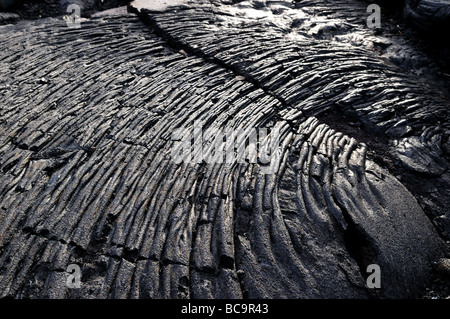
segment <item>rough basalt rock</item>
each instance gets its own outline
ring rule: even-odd
[[[156,9],[130,6],[131,13],[105,14],[83,20],[80,29],[69,28],[63,20],[52,18],[0,26],[0,107],[0,296],[22,298],[393,298],[419,297],[432,278],[435,262],[449,254],[445,241],[448,196],[448,100],[443,86],[428,86],[427,79],[396,65],[375,48],[389,44],[390,35],[367,29],[364,23],[365,5],[358,1],[304,1],[294,4],[289,1],[213,1],[190,2]],[[280,144],[267,175],[267,165],[261,162],[176,162],[172,156],[178,141],[172,135],[179,127],[195,133],[194,123],[201,123],[203,131],[245,128],[279,128]],[[69,264],[79,264],[82,274],[80,289],[71,289],[66,283]],[[379,264],[381,271],[381,289],[367,287],[368,265]],[[323,114],[339,114],[344,121],[339,128]],[[226,141],[204,138],[202,146],[207,150],[214,142],[223,147]],[[408,52],[423,54],[406,40],[398,43]],[[347,130],[346,122],[360,122]],[[410,181],[421,181],[421,191]]]
[[[68,7],[74,4],[78,6],[80,10],[80,15],[83,17],[89,17],[95,13],[109,9],[127,5],[131,1],[123,0],[47,0],[43,1],[35,0],[18,0],[14,1],[10,0],[0,0],[0,24],[5,24],[13,22],[15,21],[7,20],[3,17],[7,16],[7,12],[16,13],[21,19],[33,19],[49,17],[54,17],[72,14],[73,11],[68,11]]]

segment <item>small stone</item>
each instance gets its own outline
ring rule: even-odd
[[[404,118],[404,120],[401,120],[397,123],[387,130],[386,129],[386,134],[392,137],[403,137],[411,133],[412,131],[412,127],[408,125],[407,126],[407,122]]]
[[[180,52],[179,53],[186,57],[187,59],[188,55],[189,54],[185,53],[187,52],[182,49],[178,51]]]
[[[436,268],[439,273],[447,275],[450,275],[450,259],[446,258],[443,258],[439,260]]]

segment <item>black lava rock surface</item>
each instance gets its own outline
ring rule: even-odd
[[[31,298],[420,298],[445,298],[449,289],[445,272],[450,250],[449,171],[450,140],[448,76],[436,51],[428,49],[427,42],[382,9],[382,28],[370,29],[366,24],[368,2],[349,0],[327,1],[173,1],[173,5],[132,3],[128,9],[90,15],[124,3],[81,3],[86,12],[79,28],[70,28],[55,1],[42,4],[47,18],[36,19],[35,11],[17,11],[0,31],[0,297]],[[250,129],[279,129],[279,144],[269,164],[258,161],[175,161],[172,154],[178,145],[172,134],[181,127],[192,133],[199,122],[203,130]],[[82,275],[79,290],[67,286],[68,265],[79,264]],[[375,264],[381,268],[381,288],[369,288],[367,266]],[[205,135],[201,148],[223,147],[226,141]]]

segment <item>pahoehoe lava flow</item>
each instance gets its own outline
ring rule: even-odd
[[[27,298],[420,298],[436,279],[435,262],[450,257],[449,165],[450,145],[448,61],[441,60],[448,48],[437,46],[428,51],[423,32],[435,32],[448,23],[450,14],[448,1],[405,1],[403,26],[393,21],[392,10],[382,11],[382,26],[373,30],[366,25],[368,2],[355,0],[257,1],[206,0],[146,1],[101,1],[72,1],[83,8],[79,28],[69,27],[63,8],[69,1],[22,1],[18,7],[10,7],[10,1],[0,1],[0,22],[0,182],[0,297]],[[174,150],[180,142],[172,138],[177,128],[196,133],[198,123],[205,132],[260,128],[279,132],[279,145],[269,165],[260,161],[174,161]],[[79,264],[82,273],[80,289],[67,286],[67,266]],[[367,286],[367,266],[375,264],[381,269],[381,289]],[[210,139],[205,135],[201,149],[226,148],[226,139]]]

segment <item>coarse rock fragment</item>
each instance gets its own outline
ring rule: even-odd
[[[446,258],[443,258],[439,260],[436,268],[439,273],[447,275],[450,275],[450,259]]]
[[[401,139],[395,143],[395,154],[402,162],[406,167],[416,172],[429,175],[438,176],[444,173],[448,168],[448,163],[444,157],[441,148],[441,140],[442,136],[439,131],[439,130],[430,135],[430,131],[422,133],[421,137],[414,136]]]

